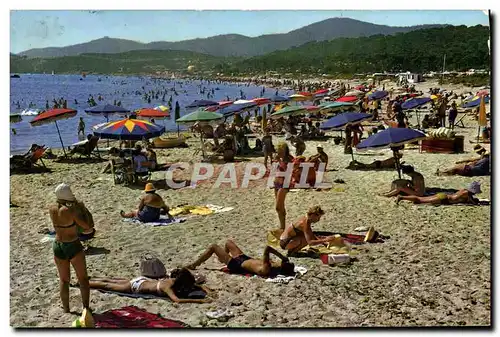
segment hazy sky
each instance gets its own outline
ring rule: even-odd
[[[374,23],[395,26],[407,26],[423,24],[489,25],[488,17],[481,11],[441,11],[437,10],[429,11],[344,11],[338,10],[328,11],[131,11],[73,11],[10,11],[10,52],[17,53],[28,49],[54,46],[58,47],[85,42],[105,36],[129,39],[142,42],[163,41],[175,41],[231,33],[253,36],[272,33],[284,33],[318,21],[334,17],[346,17]]]

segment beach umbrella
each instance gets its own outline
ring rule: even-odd
[[[288,98],[293,101],[299,102],[300,101],[306,101],[310,99],[310,97],[299,94],[295,94],[288,96]]]
[[[365,120],[372,119],[374,115],[370,114],[357,112],[345,112],[330,118],[323,123],[320,127],[320,129],[327,130],[343,129],[347,126],[351,125],[355,125],[360,123]]]
[[[188,123],[205,122],[209,122],[218,120],[224,118],[224,117],[221,113],[209,111],[202,108],[199,108],[199,109],[176,120],[177,123],[181,123],[185,124]]]
[[[354,102],[360,99],[356,96],[344,96],[336,100],[336,102]]]
[[[286,97],[280,96],[274,96],[268,99],[272,100],[270,101],[275,103],[280,102],[288,102],[290,99]]]
[[[153,109],[147,108],[142,108],[144,109],[137,110],[137,116],[140,117],[147,118],[162,119],[169,118],[171,114],[167,111],[161,111]]]
[[[340,111],[347,108],[354,107],[356,106],[352,103],[346,102],[327,102],[329,103],[324,103],[319,106],[320,107],[320,111],[323,112],[327,113],[329,112]]]
[[[10,114],[10,123],[17,123],[22,121],[22,116],[19,114]]]
[[[413,109],[420,106],[424,105],[432,101],[432,99],[428,97],[422,97],[418,98],[412,98],[408,100],[405,101],[401,106],[403,110]]]
[[[481,102],[481,99],[484,98],[484,103],[489,103],[489,96],[484,96],[478,97],[480,96],[474,96],[471,101],[466,102],[463,104],[462,105],[463,108],[473,108],[479,106]]]
[[[360,90],[365,90],[366,88],[366,86],[362,84],[363,85],[359,85],[355,87],[354,88],[354,89],[359,91]]]
[[[399,158],[396,154],[397,148],[409,143],[424,139],[426,138],[426,135],[420,131],[408,128],[388,128],[371,136],[359,143],[356,147],[359,150],[390,148],[393,150],[393,153],[396,160],[396,168],[398,171],[399,177],[401,180],[401,175],[399,162]]]
[[[363,91],[356,90],[352,90],[348,92],[343,96],[361,96],[365,94]]]
[[[164,112],[169,111],[169,107],[162,105],[155,107],[154,110],[162,111]]]
[[[189,109],[194,108],[204,107],[213,106],[217,106],[218,104],[217,102],[206,100],[196,100],[187,106],[185,107]]]
[[[485,96],[489,95],[489,89],[483,89],[479,91],[478,91],[476,95],[477,96]]]
[[[71,109],[53,109],[44,112],[36,116],[30,123],[33,126],[37,126],[45,124],[54,122],[57,130],[62,147],[65,158],[66,154],[64,146],[58,126],[57,121],[74,117],[77,113],[77,110]]]
[[[233,101],[222,101],[218,102],[219,109],[220,108],[231,105],[232,103],[233,105]]]
[[[119,106],[109,104],[105,104],[103,105],[99,105],[83,110],[87,113],[92,115],[97,114],[101,114],[105,116],[107,121],[108,119],[109,121],[109,114],[120,113],[127,113],[131,112],[129,110]]]
[[[104,139],[133,140],[140,140],[158,137],[165,132],[165,127],[143,120],[125,118],[121,120],[109,122],[93,130],[94,135]]]
[[[313,95],[329,94],[327,93],[329,93],[329,89],[320,89],[322,90],[318,90],[313,93]]]
[[[254,98],[256,99],[251,100],[255,103],[260,106],[260,105],[264,105],[269,104],[272,102],[269,98]]]
[[[242,104],[255,103],[251,100],[247,100],[239,99],[241,100],[234,101],[233,104]]]
[[[387,96],[388,94],[388,92],[386,91],[376,91],[368,95],[369,100],[376,100],[381,99]]]
[[[229,117],[237,113],[245,111],[245,110],[253,108],[257,106],[257,104],[253,102],[248,102],[250,103],[235,104],[224,107],[217,110],[218,113],[223,115],[225,117]],[[209,108],[205,109],[208,111],[213,111]]]
[[[308,111],[306,109],[304,106],[288,106],[277,111],[270,115],[270,118],[278,118],[288,116],[292,116],[304,114]]]

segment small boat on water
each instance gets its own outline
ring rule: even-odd
[[[20,78],[20,75],[16,74],[12,75],[11,74],[10,78]]]
[[[183,146],[186,146],[186,139],[183,135],[179,137],[172,138],[168,138],[158,137],[153,139],[153,144],[155,148],[171,148]]]

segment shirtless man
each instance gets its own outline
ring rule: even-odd
[[[382,196],[389,197],[393,197],[401,194],[406,195],[411,195],[424,196],[425,192],[425,184],[423,175],[415,171],[413,167],[409,165],[402,165],[402,173],[407,175],[411,177],[411,181],[403,179],[396,180],[392,184],[391,191],[380,195]]]
[[[231,240],[227,240],[224,248],[217,245],[213,244],[193,263],[185,267],[193,270],[209,259],[212,255],[216,255],[220,262],[225,264],[231,273],[240,274],[253,274],[265,277],[279,274],[284,275],[291,276],[295,275],[294,268],[294,264],[289,262],[288,258],[281,254],[273,248],[268,246],[265,248],[262,259],[255,259],[245,255],[237,245]],[[271,253],[281,259],[281,263],[272,262],[270,258]]]
[[[70,188],[67,184],[63,184],[58,185],[55,192],[57,203],[49,208],[49,212],[56,234],[55,240],[53,244],[54,260],[58,270],[60,287],[60,295],[64,312],[66,313],[70,312],[69,301],[70,265],[72,265],[76,273],[80,286],[83,308],[89,309],[89,288],[84,249],[79,239],[79,229],[84,232],[92,232],[93,228],[78,216],[74,206],[76,205],[77,201]]]

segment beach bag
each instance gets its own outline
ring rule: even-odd
[[[141,275],[150,278],[157,279],[165,277],[167,273],[165,266],[158,258],[154,256],[150,253],[147,253],[142,256],[140,264],[140,269]]]

